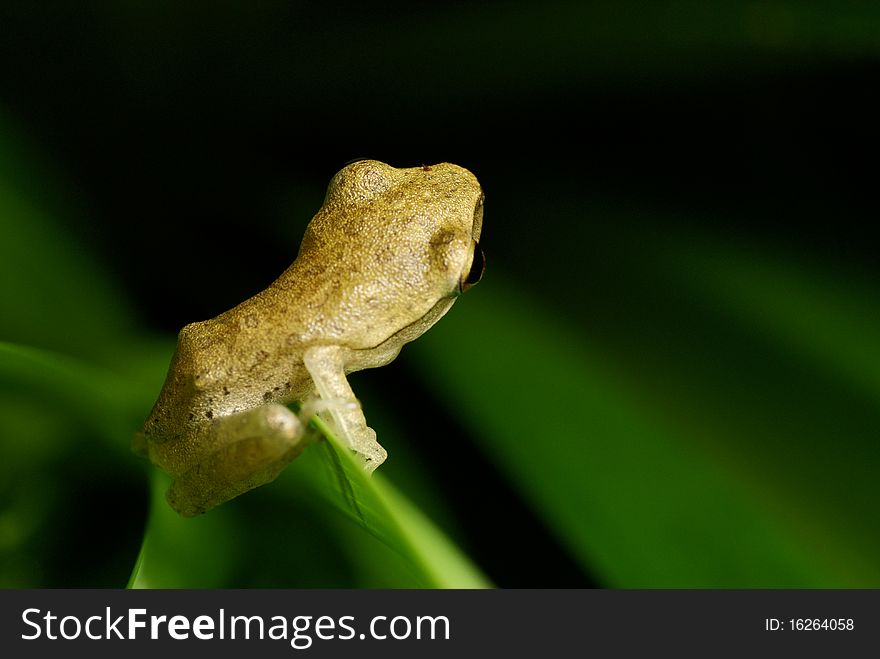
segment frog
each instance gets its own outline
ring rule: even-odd
[[[400,169],[376,160],[362,159],[350,163],[332,177],[322,205],[309,223],[293,263],[265,289],[217,317],[183,326],[160,394],[132,446],[173,479],[165,499],[183,517],[196,516],[274,479],[314,441],[307,430],[312,416],[320,416],[370,475],[388,455],[378,441],[346,377],[358,370],[380,367],[394,360],[404,345],[418,338],[448,312],[459,296],[481,280],[486,262],[480,243],[485,193],[470,170],[447,162]]]

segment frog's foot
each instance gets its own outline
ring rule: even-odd
[[[303,407],[303,412],[307,414],[312,410],[328,420],[333,430],[360,458],[366,471],[370,474],[387,459],[387,451],[377,442],[375,431],[367,426],[363,412],[345,376],[340,349],[333,346],[318,346],[307,349],[304,355],[304,363],[315,385],[318,397],[309,400]]]
[[[349,437],[349,444],[354,452],[359,456],[363,463],[364,469],[370,474],[386,460],[387,456],[387,451],[377,442],[375,430],[367,426],[362,428],[357,429],[355,433]]]
[[[217,420],[209,429],[206,444],[217,447],[183,473],[177,475],[166,496],[171,507],[184,517],[200,514],[245,492],[274,480],[287,465],[303,451],[304,427],[295,414],[282,405],[273,403]]]
[[[301,422],[306,426],[314,416],[320,417],[327,422],[334,434],[353,450],[362,461],[365,470],[370,474],[387,459],[387,451],[377,442],[375,430],[365,425],[361,426],[344,422],[354,415],[363,417],[360,404],[356,399],[324,399],[317,396],[312,396],[302,405],[299,415]]]

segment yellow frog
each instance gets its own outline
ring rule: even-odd
[[[370,473],[387,458],[367,422],[346,378],[346,373],[385,365],[395,358],[404,344],[417,338],[449,310],[457,296],[481,279],[485,262],[479,245],[484,197],[477,179],[467,170],[449,163],[401,169],[368,159],[346,165],[331,181],[323,205],[308,225],[296,260],[269,288],[213,319],[186,325],[181,332],[164,386],[134,446],[175,479],[166,496],[171,506],[184,517],[198,514],[273,479],[303,450],[306,418],[317,410],[328,413],[335,432],[361,459]],[[291,403],[304,404],[299,416],[285,406]]]

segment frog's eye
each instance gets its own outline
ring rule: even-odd
[[[475,285],[480,281],[485,270],[485,256],[483,250],[476,241],[473,241],[473,246],[471,256],[471,264],[469,269],[465,276],[460,280],[460,290],[463,292]]]

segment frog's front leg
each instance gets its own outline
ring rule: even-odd
[[[376,433],[368,427],[362,410],[346,378],[341,348],[334,346],[313,346],[306,350],[303,357],[303,362],[313,381],[318,395],[326,404],[336,431],[344,442],[363,460],[365,469],[370,473],[383,463],[387,456],[387,452],[376,440]]]
[[[183,516],[198,515],[247,491],[270,482],[304,449],[304,427],[296,415],[282,405],[273,403],[218,419],[203,431],[198,443],[210,449],[184,472],[177,474],[166,496],[170,506]]]

